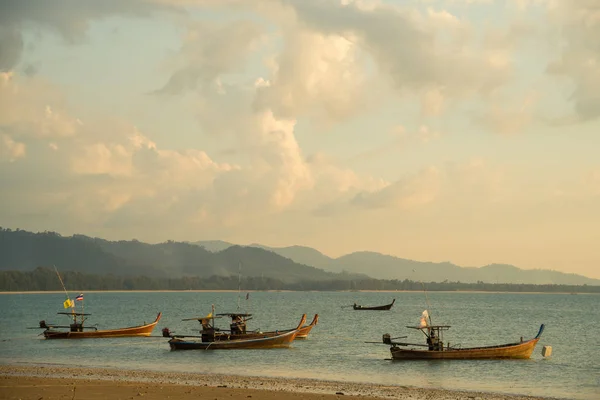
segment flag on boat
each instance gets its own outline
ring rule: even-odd
[[[427,319],[428,321],[429,315],[427,310],[424,310],[421,317],[420,322],[420,327],[426,327],[428,324]]]
[[[211,312],[204,318],[212,318],[213,313]]]
[[[250,299],[249,298],[249,291],[246,295],[246,300]]]
[[[64,301],[63,305],[65,309],[69,308],[73,308],[74,306],[74,301],[68,298]]]
[[[75,300],[78,301],[83,301],[83,295],[81,292],[76,298]]]

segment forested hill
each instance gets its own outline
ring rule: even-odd
[[[186,276],[204,277],[219,276],[237,276],[241,266],[241,275],[277,279],[283,282],[314,280],[351,279],[365,275],[326,272],[320,269],[300,264],[269,251],[252,247],[232,246],[220,252],[212,253],[199,246],[191,244],[171,241],[158,244],[147,244],[135,240],[114,242],[80,235],[65,237],[53,232],[33,233],[28,231],[4,229],[0,228],[0,270],[28,271],[40,266],[50,267],[55,265],[59,270],[98,274],[98,275],[111,274],[119,276],[144,276],[162,278],[178,278]]]
[[[422,291],[425,284],[428,291],[473,291],[516,292],[579,293],[600,294],[600,286],[574,285],[495,284],[491,283],[435,282],[424,283],[410,280],[378,280],[369,278],[353,280],[336,279],[332,280],[285,282],[277,279],[260,277],[242,277],[241,286],[244,291],[263,290],[321,290],[326,291],[345,290]],[[237,290],[239,283],[237,276],[222,277],[216,276],[203,278],[197,277],[166,278],[142,276],[133,276],[99,275],[68,271],[61,271],[61,275],[66,287],[73,291],[106,290]],[[61,291],[62,288],[54,270],[50,268],[39,267],[31,271],[0,271],[0,292],[13,291]]]

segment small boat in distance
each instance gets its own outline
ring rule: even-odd
[[[519,342],[515,342],[501,345],[465,348],[443,343],[443,332],[451,327],[444,325],[430,325],[414,327],[409,326],[408,328],[421,330],[426,335],[426,344],[420,344],[396,342],[391,339],[389,334],[383,334],[383,343],[391,345],[390,350],[393,360],[456,360],[460,359],[464,360],[487,359],[529,359],[544,330],[545,326],[542,323],[536,336],[524,342],[522,336]],[[408,346],[419,347],[426,347],[426,349],[404,348]]]
[[[47,325],[45,321],[40,321],[39,328],[44,328],[43,334],[46,339],[73,339],[96,338],[134,337],[146,337],[150,336],[153,330],[161,318],[162,313],[159,312],[154,322],[133,327],[99,330],[95,327],[88,327],[83,325],[90,314],[78,313],[74,312],[61,312],[57,314],[67,315],[71,317],[73,322],[69,325],[62,326],[56,325]],[[56,328],[68,328],[68,330],[56,330]]]
[[[355,302],[353,305],[353,309],[356,310],[390,310],[394,304],[396,299],[392,299],[394,300],[389,304],[381,306],[370,306],[372,307],[357,305]]]

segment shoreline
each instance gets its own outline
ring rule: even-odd
[[[102,293],[220,293],[238,293],[238,290],[233,289],[211,290],[115,290],[80,290],[74,289],[69,292]],[[325,292],[354,293],[415,293],[422,292],[422,290],[325,290],[321,291],[313,290],[243,290],[243,292],[258,293],[262,292],[269,293],[275,293],[279,292],[283,293]],[[431,291],[430,289],[429,293],[459,293],[488,294],[546,294],[581,295],[599,295],[600,293],[588,292],[532,292],[490,291],[472,290],[474,291],[464,290],[447,290]],[[64,291],[56,290],[50,291],[0,291],[0,295],[17,294],[64,294]]]
[[[149,398],[165,398],[166,393],[171,398],[184,400],[209,397],[218,398],[228,397],[232,400],[239,400],[251,397],[274,400],[293,399],[315,400],[322,399],[339,399],[341,395],[351,396],[367,400],[391,399],[436,400],[547,400],[555,398],[476,391],[460,391],[432,388],[422,388],[399,385],[389,385],[331,381],[301,378],[263,377],[183,372],[162,372],[139,370],[78,367],[27,365],[0,365],[0,398],[39,399],[43,391],[44,398],[73,394],[76,386],[79,393],[85,393],[93,387],[96,397],[79,394],[78,398],[133,398],[130,396],[145,396]]]

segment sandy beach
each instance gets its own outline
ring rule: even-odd
[[[161,399],[173,399],[184,400],[200,398],[214,400],[228,399],[233,400],[251,399],[278,400],[288,399],[295,400],[325,400],[349,396],[358,399],[370,400],[383,399],[438,400],[520,400],[549,399],[543,397],[519,396],[491,393],[456,391],[437,389],[426,389],[401,386],[389,386],[359,383],[324,381],[314,380],[185,373],[157,372],[150,371],[79,368],[56,366],[15,366],[1,365],[0,370],[0,399],[38,400],[67,399],[135,399],[141,396],[148,400]]]

